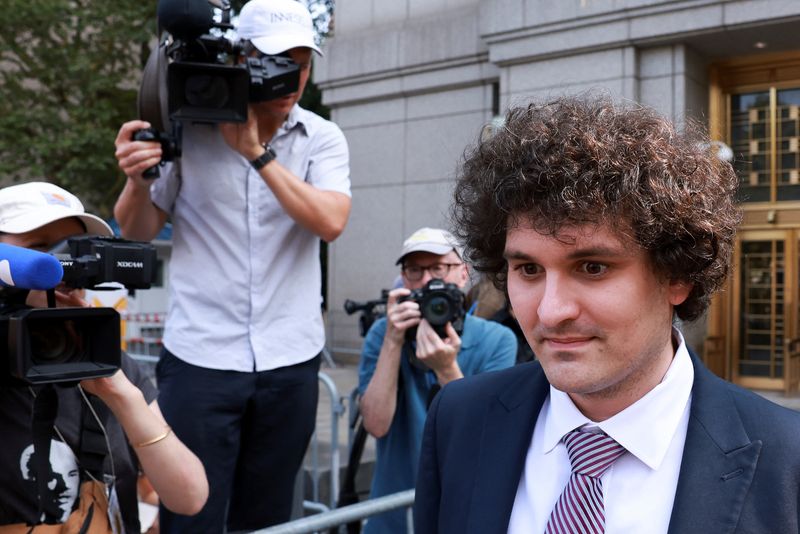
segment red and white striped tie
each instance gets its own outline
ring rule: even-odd
[[[602,485],[600,477],[626,450],[614,440],[605,434],[574,430],[563,437],[572,467],[572,473],[568,483],[555,505],[545,529],[545,534],[603,534],[605,530],[605,516]]]

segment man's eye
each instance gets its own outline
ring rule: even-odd
[[[539,266],[535,264],[522,264],[519,268],[523,275],[527,276],[531,276],[535,275],[539,273]]]
[[[604,264],[593,262],[587,262],[582,265],[582,269],[586,274],[593,275],[598,275],[602,274],[607,271],[608,267]]]

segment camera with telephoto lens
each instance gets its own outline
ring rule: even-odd
[[[121,352],[120,317],[115,309],[106,307],[94,308],[32,308],[26,304],[29,288],[6,287],[0,290],[0,366],[0,386],[21,386],[60,383],[74,383],[84,379],[111,376],[120,368]],[[115,282],[129,289],[148,289],[156,277],[156,250],[152,244],[108,237],[86,236],[68,239],[51,252],[63,267],[62,284],[67,287],[101,289],[104,283]]]
[[[459,336],[463,331],[465,313],[464,306],[464,294],[456,284],[447,283],[440,279],[432,279],[423,287],[412,291],[409,295],[399,298],[397,302],[413,301],[418,303],[422,317],[427,320],[441,338],[447,338],[446,326],[449,321]],[[427,369],[426,365],[418,360],[414,351],[408,351],[411,364],[418,368]],[[417,327],[406,330],[406,340],[411,341],[416,340]]]

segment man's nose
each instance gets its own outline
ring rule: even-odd
[[[567,321],[576,319],[580,313],[580,306],[578,300],[579,291],[568,282],[567,276],[547,273],[545,280],[543,292],[537,309],[540,325],[547,327],[555,327]]]
[[[431,270],[427,268],[425,268],[422,273],[422,277],[420,281],[422,285],[423,285],[427,284],[430,280],[434,278],[432,274],[431,275]]]

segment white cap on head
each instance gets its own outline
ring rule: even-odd
[[[237,32],[239,38],[250,40],[256,48],[263,53],[273,55],[298,47],[306,47],[311,49],[321,56],[322,52],[316,44],[314,40],[315,33],[311,16],[305,5],[296,0],[250,0],[243,7],[240,14]]]
[[[400,264],[405,256],[414,252],[427,252],[439,255],[444,255],[454,250],[461,258],[461,252],[457,241],[451,233],[445,230],[435,228],[423,227],[416,231],[408,238],[404,241],[400,256],[395,264]]]
[[[0,232],[14,234],[18,234],[32,231],[52,222],[72,217],[80,219],[86,227],[88,234],[112,236],[113,232],[109,225],[99,217],[86,213],[82,204],[78,198],[65,190],[53,184],[44,182],[30,182],[0,189]]]

